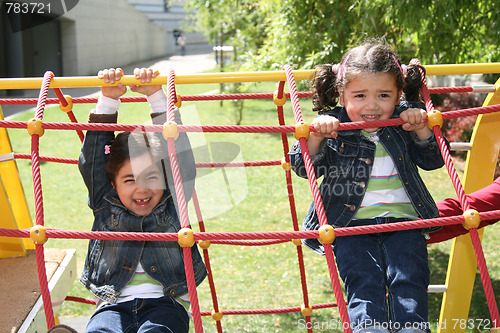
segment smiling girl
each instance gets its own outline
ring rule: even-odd
[[[418,173],[417,166],[426,170],[438,169],[444,165],[435,137],[426,124],[427,113],[416,103],[405,102],[417,100],[422,80],[417,66],[403,66],[388,45],[376,41],[363,44],[348,51],[340,64],[318,66],[313,88],[313,108],[320,113],[311,124],[314,128],[307,142],[316,177],[323,177],[320,189],[328,223],[335,227],[365,226],[439,217],[435,203]],[[337,237],[333,246],[339,273],[344,282],[347,293],[348,312],[355,333],[429,332],[427,321],[427,288],[429,281],[426,241],[423,229]],[[363,129],[337,131],[340,123],[383,120],[400,117],[404,125],[389,127],[370,127]],[[297,141],[289,153],[293,169],[299,176],[307,178],[300,146]],[[304,230],[318,230],[319,222],[313,202],[304,221]],[[319,253],[324,253],[324,249],[317,239],[303,239],[304,244]]]
[[[94,239],[90,241],[83,272],[80,280],[98,299],[97,308],[87,325],[86,332],[189,332],[189,299],[182,250],[177,242],[106,240]],[[181,227],[178,215],[166,145],[160,133],[138,131],[122,132],[115,137],[112,131],[87,131],[79,159],[79,168],[89,192],[89,207],[93,210],[94,220],[92,231],[133,232],[177,233]],[[117,86],[103,86],[96,108],[89,113],[89,123],[116,123],[119,99],[128,89],[120,82]],[[193,191],[196,171],[193,154],[186,134],[181,132],[175,144],[186,200],[190,198]],[[132,91],[145,94],[152,109],[153,123],[162,124],[166,121],[166,97],[160,85],[129,85]],[[201,283],[207,274],[196,245],[192,246],[193,265],[196,284]],[[122,69],[110,69],[99,72],[98,76],[106,83],[118,82],[123,75]],[[134,71],[135,75],[143,84],[159,74],[151,69],[142,68]],[[176,123],[181,121],[176,110]]]

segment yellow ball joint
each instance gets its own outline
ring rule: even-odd
[[[192,229],[188,228],[182,228],[178,233],[178,242],[180,246],[184,248],[187,247],[191,247],[193,246],[195,242],[194,237],[194,233]]]
[[[433,126],[438,126],[441,128],[443,124],[443,118],[441,112],[438,110],[433,110],[428,113],[428,118],[427,125],[431,130],[435,127]]]
[[[202,240],[198,242],[198,245],[203,249],[208,249],[210,247],[211,243],[211,241],[209,240]]]
[[[222,319],[223,315],[223,314],[222,310],[219,310],[219,312],[215,312],[215,310],[212,310],[211,314],[212,318],[216,321],[220,321]]]
[[[313,310],[311,306],[307,307],[305,307],[305,304],[302,304],[301,307],[301,313],[305,316],[311,316],[312,312],[312,310]]]
[[[33,226],[30,230],[30,238],[34,244],[42,244],[46,243],[47,239],[46,234],[46,229],[44,226],[40,225],[35,225],[37,226]]]
[[[469,209],[463,213],[464,219],[465,219],[463,224],[462,225],[464,228],[468,230],[472,228],[476,228],[477,229],[480,224],[481,220],[478,211],[477,211],[473,209]]]
[[[335,239],[335,235],[333,227],[330,225],[324,225],[319,228],[319,235],[318,239],[321,244],[332,244]]]
[[[173,104],[177,107],[180,108],[182,104],[181,94],[180,96],[180,94],[176,94],[177,101]]]
[[[282,92],[282,95],[284,95],[280,98],[278,98],[278,91],[276,90],[273,94],[273,100],[276,106],[283,106],[285,104],[287,99],[286,96],[285,92]]]
[[[27,129],[29,134],[32,136],[36,134],[37,135],[40,137],[43,136],[44,132],[44,130],[42,124],[42,120],[37,118],[32,118],[34,119],[29,120],[27,124]]]
[[[292,239],[292,243],[297,246],[297,247],[302,245],[301,239]]]
[[[67,105],[65,106],[62,105],[62,102],[59,102],[60,109],[65,112],[69,112],[72,111],[73,107],[72,97],[68,95],[64,95],[65,99],[66,99]]]
[[[294,135],[297,140],[304,137],[304,138],[308,139],[310,135],[310,129],[309,124],[303,121],[302,121],[298,123],[297,124],[296,122]]]
[[[286,171],[290,171],[291,170],[291,166],[290,162],[287,162],[285,157],[284,156],[281,160],[281,164],[282,168]]]
[[[163,125],[163,131],[162,131],[164,139],[172,138],[177,139],[179,135],[178,129],[177,127],[177,123],[173,121],[168,121],[170,122],[165,122]]]

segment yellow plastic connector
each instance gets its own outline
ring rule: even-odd
[[[35,225],[37,226],[33,226],[30,230],[30,237],[33,243],[36,244],[42,244],[46,243],[47,239],[46,234],[46,229],[44,226],[40,225]]]
[[[198,242],[198,245],[203,249],[208,249],[210,247],[211,243],[211,241],[209,240],[202,240]]]
[[[59,102],[60,109],[65,112],[69,112],[72,111],[73,107],[72,97],[69,95],[64,95],[65,99],[66,99],[67,105],[65,106],[62,105],[62,102]]]
[[[178,233],[178,242],[181,247],[191,247],[193,246],[195,242],[194,237],[194,233],[192,229],[188,228],[182,228]]]
[[[34,119],[29,120],[27,124],[27,129],[29,134],[32,136],[36,134],[37,135],[40,137],[43,136],[44,132],[44,130],[42,124],[42,120],[37,118],[32,118]]]
[[[321,244],[332,244],[335,239],[335,235],[333,227],[330,225],[324,225],[319,228],[319,235],[318,239]]]
[[[282,168],[286,171],[290,171],[291,170],[291,166],[290,162],[287,162],[285,157],[284,156],[281,160],[281,164]]]
[[[176,107],[180,108],[182,104],[181,94],[180,96],[180,94],[176,94],[177,100],[174,104]]]
[[[311,316],[312,312],[312,310],[313,310],[311,306],[307,307],[305,307],[305,304],[302,304],[301,307],[301,313],[305,316]]]
[[[300,239],[292,239],[292,243],[297,246],[297,247],[302,245],[302,243]]]
[[[223,315],[222,309],[221,311],[219,308],[219,312],[215,312],[215,310],[212,310],[211,314],[212,318],[216,321],[220,321],[222,319]]]
[[[478,225],[479,227],[481,221],[480,216],[477,210],[471,209],[467,210],[463,214],[465,220],[463,224],[462,225],[464,228],[468,230],[472,228],[478,228]]]
[[[500,327],[493,327],[495,328],[491,328],[490,333],[500,333]]]
[[[163,129],[162,133],[164,138],[166,139],[171,138],[177,139],[179,135],[178,129],[177,127],[177,123],[173,121],[168,121],[170,122],[165,122],[163,125]]]
[[[278,91],[276,90],[273,94],[273,100],[276,106],[283,106],[285,104],[287,99],[286,96],[285,92],[282,92],[282,95],[284,95],[280,98],[278,98]]]
[[[441,128],[443,124],[443,118],[441,112],[438,110],[431,110],[433,111],[428,112],[428,120],[427,125],[431,130],[435,127],[433,126],[438,126]]]
[[[296,123],[295,127],[295,131],[294,135],[297,140],[304,137],[304,138],[308,139],[310,135],[310,129],[309,124],[303,121],[299,122],[301,123]]]

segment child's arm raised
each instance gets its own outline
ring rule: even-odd
[[[106,150],[105,145],[109,143],[114,137],[113,131],[93,131],[89,130],[86,134],[79,158],[79,168],[80,172],[89,192],[89,207],[96,210],[105,195],[110,190],[112,186],[105,170]],[[127,89],[122,83],[115,86],[101,86],[101,93],[96,106],[89,114],[89,123],[116,123],[117,119],[117,111],[120,105],[119,97],[123,95]],[[98,76],[105,83],[114,83],[120,80],[123,75],[123,71],[119,68],[115,69],[107,69],[99,71]]]
[[[178,137],[175,142],[178,163],[181,174],[186,201],[190,201],[194,188],[194,184],[196,173],[195,161],[189,140],[185,132],[180,132]],[[145,95],[151,107],[150,115],[154,124],[161,125],[166,122],[167,100],[161,85],[129,85],[131,90]],[[161,137],[160,141],[164,143],[163,149],[165,158],[164,163],[167,175],[167,183],[169,190],[175,198],[175,192],[167,147],[165,140]],[[150,68],[135,68],[134,73],[135,77],[143,83],[151,82],[152,78],[158,76],[159,72]],[[178,108],[175,108],[175,120],[177,124],[182,124]],[[161,133],[156,134],[161,135]]]

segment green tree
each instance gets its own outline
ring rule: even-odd
[[[397,51],[405,62],[417,56],[423,64],[488,62],[500,61],[500,11],[495,1],[483,0],[423,0],[419,1],[407,0],[263,0],[259,1],[231,0],[189,0],[188,4],[195,12],[199,23],[208,36],[213,38],[215,32],[223,31],[229,36],[226,42],[238,49],[239,59],[247,69],[276,69],[287,63],[296,68],[310,68],[319,63],[337,62],[347,49],[368,37],[385,37],[388,42],[396,46]]]

